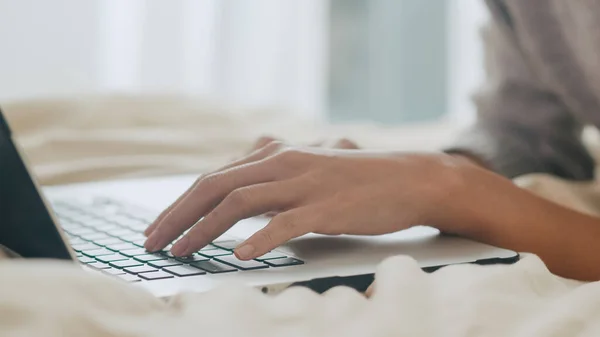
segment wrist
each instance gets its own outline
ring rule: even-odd
[[[468,157],[461,154],[450,154],[442,153],[439,157],[444,164],[441,171],[434,175],[438,178],[433,187],[432,192],[426,201],[430,206],[430,210],[427,215],[426,223],[431,225],[446,233],[461,235],[467,230],[466,225],[472,223],[473,214],[472,206],[474,190],[472,184],[479,179],[477,176],[486,171]]]
[[[497,211],[496,203],[500,196],[496,192],[501,190],[510,191],[518,188],[509,180],[487,169],[471,156],[460,153],[445,154],[451,162],[451,173],[443,176],[449,177],[439,190],[442,195],[435,204],[438,212],[435,218],[430,222],[443,232],[472,238],[485,236],[495,230],[496,224],[493,220]]]

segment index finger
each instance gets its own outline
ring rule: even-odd
[[[241,188],[234,191],[230,194],[217,206],[191,229],[185,236],[174,245],[171,251],[176,256],[186,256],[200,249],[221,235],[240,220],[261,214],[276,209],[286,209],[294,206],[304,193],[300,190],[302,186],[293,181],[289,181],[264,183]]]
[[[203,177],[230,169],[236,167],[261,160],[265,158],[273,152],[278,144],[276,144],[271,148],[263,147],[251,153],[247,156],[226,165],[211,173],[203,175],[198,179],[172,204],[159,215],[155,220],[143,233],[149,238],[163,220],[194,190],[197,186]]]
[[[154,251],[162,249],[187,229],[194,225],[197,221],[222,200],[226,196],[234,190],[241,187],[267,182],[273,180],[273,171],[264,165],[264,161],[260,161],[230,169],[216,174],[207,176],[201,179],[194,189],[174,207],[155,229],[148,239],[145,244],[145,248],[150,251]]]

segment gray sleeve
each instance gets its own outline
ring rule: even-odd
[[[536,172],[548,173],[568,179],[582,180],[593,179],[594,171],[594,161],[581,142],[582,125],[575,119],[559,97],[543,85],[536,77],[523,54],[511,24],[511,19],[501,1],[487,1],[493,18],[483,32],[487,78],[486,84],[475,96],[478,117],[476,123],[461,134],[446,152],[461,152],[476,156],[491,169],[507,177],[514,177],[522,174]]]

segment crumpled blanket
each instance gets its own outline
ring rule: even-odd
[[[512,266],[492,266],[458,265],[444,268],[431,274],[424,273],[413,260],[407,257],[394,257],[384,261],[377,269],[375,294],[369,299],[349,288],[334,288],[321,296],[301,287],[291,288],[276,296],[271,297],[237,284],[225,284],[205,294],[182,294],[164,302],[119,280],[113,280],[107,276],[85,273],[72,266],[57,263],[21,262],[0,263],[2,282],[0,289],[0,336],[146,336],[195,336],[213,334],[224,336],[451,336],[597,336],[600,331],[600,283],[583,284],[551,276],[541,261],[536,256],[528,256]]]
[[[551,275],[537,256],[525,254],[522,260],[511,266],[483,266],[465,265],[449,266],[430,274],[423,273],[410,257],[395,257],[382,262],[377,271],[374,295],[370,300],[350,288],[335,288],[321,296],[302,288],[291,288],[272,298],[239,284],[225,284],[205,294],[182,294],[164,302],[126,283],[61,262],[0,259],[0,336],[146,336],[219,334],[225,336],[458,336],[600,336],[600,283],[577,283]],[[36,172],[44,184],[50,184],[162,174],[198,172],[213,168],[242,153],[258,134],[284,135],[294,141],[312,141],[316,136],[351,136],[362,145],[384,148],[430,150],[445,143],[452,133],[447,128],[432,126],[412,130],[365,125],[331,127],[294,119],[282,119],[265,111],[246,114],[193,100],[168,97],[149,98],[99,97],[74,100],[52,100],[16,103],[4,107],[18,139],[30,158]],[[600,189],[597,183],[572,183],[540,174],[517,178],[516,183],[554,201],[594,215],[600,215]]]
[[[49,185],[110,179],[204,172],[218,167],[244,154],[258,137],[267,135],[281,138],[294,143],[306,144],[321,140],[331,140],[342,137],[350,137],[362,146],[400,150],[431,150],[448,141],[454,130],[443,125],[429,125],[398,128],[378,126],[371,123],[351,123],[335,126],[317,121],[304,119],[272,109],[242,110],[199,99],[165,95],[161,96],[93,96],[68,99],[45,99],[9,103],[0,106],[9,120],[17,139],[24,149],[42,185]]]

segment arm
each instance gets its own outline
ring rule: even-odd
[[[493,173],[472,165],[464,165],[461,170],[468,179],[468,183],[457,189],[455,194],[457,203],[452,206],[456,211],[447,213],[453,219],[442,222],[447,225],[450,232],[482,242],[522,252],[530,252],[539,256],[553,273],[561,276],[580,280],[593,281],[600,279],[600,219],[566,208],[517,187],[509,179],[504,179]]]
[[[521,48],[519,38],[515,33],[510,16],[503,1],[488,1],[493,20],[483,33],[485,46],[486,57],[487,83],[475,97],[478,113],[477,123],[460,135],[448,152],[467,154],[477,158],[489,168],[496,172],[508,177],[534,172],[543,172],[570,179],[584,180],[593,178],[594,161],[581,143],[582,126],[572,115],[559,96],[554,93],[540,78],[535,71],[535,64],[530,56]]]
[[[187,255],[198,250],[219,236],[240,220],[271,211],[280,211],[269,223],[234,250],[239,259],[255,258],[293,238],[309,233],[371,235],[394,232],[419,224],[430,224],[442,230],[499,246],[540,255],[552,272],[565,277],[587,280],[600,280],[600,220],[567,209],[538,197],[513,185],[511,181],[458,156],[439,154],[416,154],[337,150],[321,148],[292,147],[273,142],[222,169],[202,177],[146,230],[148,237],[145,247],[152,252],[162,249],[189,229],[172,247],[174,255]],[[481,118],[477,125],[465,134],[452,150],[507,176],[531,172],[546,172],[569,178],[587,179],[592,177],[593,162],[579,140],[581,125],[573,119],[560,99],[538,81],[522,59],[514,35],[496,17],[495,26],[498,52],[494,61],[498,68],[493,74],[490,89],[478,99]]]
[[[214,173],[202,177],[148,228],[145,247],[150,251],[161,250],[188,229],[187,233],[175,243],[171,251],[177,256],[187,256],[208,244],[242,219],[273,211],[280,211],[268,224],[234,250],[239,259],[247,260],[258,257],[293,238],[309,233],[329,234],[376,235],[394,232],[420,224],[431,224],[443,231],[506,248],[538,254],[553,272],[561,276],[585,280],[600,280],[600,220],[570,210],[545,200],[517,187],[509,180],[463,158],[441,154],[413,154],[376,151],[289,147],[279,143],[273,143]]]

